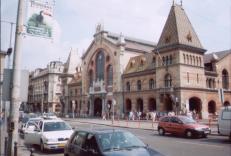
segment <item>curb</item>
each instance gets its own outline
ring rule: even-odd
[[[157,131],[157,129],[144,128],[130,127],[123,126],[117,125],[106,124],[100,123],[91,122],[85,121],[77,121],[75,120],[74,122],[85,123],[97,125],[101,125],[114,127],[118,127],[130,129],[137,129],[142,130],[153,131]],[[220,136],[216,131],[214,132],[213,132],[210,134],[208,135],[216,136]],[[73,122],[73,120],[67,119],[63,119],[66,121],[72,121]]]

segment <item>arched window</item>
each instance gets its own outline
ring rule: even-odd
[[[141,84],[141,80],[138,80],[137,83],[137,90],[140,91],[142,87]]]
[[[130,82],[127,82],[126,85],[126,90],[129,91],[130,91]]]
[[[107,69],[107,83],[108,85],[112,85],[113,83],[113,69],[112,65],[109,65]]]
[[[199,66],[201,66],[201,58],[199,56]]]
[[[184,63],[186,63],[186,58],[184,53],[183,55]]]
[[[196,58],[196,63],[197,67],[199,65],[199,61],[197,56]]]
[[[187,60],[187,64],[189,64],[189,57],[190,56],[186,55]]]
[[[190,65],[192,65],[192,56],[190,54]]]
[[[164,64],[169,65],[170,64],[169,61],[169,57],[167,55],[166,59],[166,63]]]
[[[91,69],[89,72],[89,85],[92,86],[93,86],[93,71]]]
[[[225,89],[229,89],[229,77],[228,73],[226,69],[225,68],[222,72],[222,87]]]
[[[165,61],[165,57],[162,57],[162,63],[164,67],[166,65]]]
[[[193,65],[195,65],[195,56],[193,56]]]
[[[150,79],[149,82],[149,89],[154,89],[155,88],[154,84],[154,80],[152,79]]]
[[[104,53],[105,52],[101,51],[97,54],[96,59],[96,80],[104,80],[104,68],[105,60]]]
[[[171,54],[170,56],[169,63],[172,64],[173,63],[173,59]]]
[[[172,79],[170,74],[166,74],[165,79],[165,87],[168,88],[172,86]]]

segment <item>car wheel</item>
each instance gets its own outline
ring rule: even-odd
[[[185,132],[185,136],[188,138],[192,138],[193,136],[193,135],[192,131],[188,130]]]
[[[159,135],[163,135],[161,136],[165,135],[165,130],[162,128],[160,128],[158,129]]]

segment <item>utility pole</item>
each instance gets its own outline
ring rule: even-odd
[[[18,140],[18,121],[19,115],[20,97],[20,78],[21,58],[21,49],[23,34],[23,29],[24,25],[23,24],[24,0],[20,0],[18,1],[17,20],[16,24],[15,43],[14,49],[13,66],[13,71],[12,76],[13,74],[12,90],[10,108],[9,122],[8,133],[9,138],[7,155],[9,156],[13,156],[14,152],[14,142],[17,142]]]

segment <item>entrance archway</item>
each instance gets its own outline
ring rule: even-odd
[[[225,101],[224,104],[224,106],[230,106],[230,105],[229,101]]]
[[[157,110],[156,109],[156,100],[154,98],[150,98],[149,101],[149,107],[148,108],[150,112],[153,111]]]
[[[94,101],[94,116],[96,116],[100,117],[102,113],[102,99],[100,98],[96,98]]]
[[[143,99],[139,98],[138,100],[137,98],[137,102],[136,109],[138,111],[143,112]]]
[[[169,112],[169,111],[173,111],[173,102],[169,94],[167,94],[166,96],[165,94],[164,102],[165,110]]]
[[[189,99],[189,109],[190,111],[194,111],[195,110],[197,114],[198,114],[200,119],[201,119],[201,113],[202,107],[202,103],[200,99],[196,97],[193,97]]]
[[[209,101],[208,106],[208,113],[214,114],[216,111],[216,105],[215,101],[211,100],[213,101]]]
[[[125,110],[126,112],[130,112],[132,109],[132,104],[130,99],[126,99],[126,105]]]

